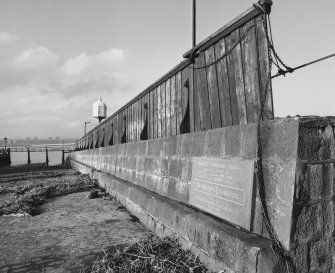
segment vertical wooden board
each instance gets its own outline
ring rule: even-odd
[[[221,116],[221,121],[223,127],[232,125],[231,101],[230,97],[229,88],[228,74],[227,61],[227,57],[223,57],[226,53],[226,47],[224,37],[215,45],[215,50],[216,60],[220,60],[217,63],[217,70],[218,84],[220,104]]]
[[[135,142],[139,141],[138,134],[138,126],[139,120],[138,111],[139,105],[138,100],[134,102],[134,117],[135,115],[134,121],[134,125],[135,131],[134,129],[135,137]]]
[[[140,135],[142,132],[144,127],[145,117],[145,111],[144,107],[145,101],[145,97],[143,97],[145,96],[141,97],[140,102],[141,100],[141,115],[140,130]]]
[[[266,36],[262,20],[262,16],[260,14],[255,20],[256,27],[258,55],[259,71],[259,75],[261,90],[261,102],[264,95],[267,84],[269,70],[268,45]],[[268,88],[267,98],[266,102],[264,106],[263,115],[263,120],[272,119],[274,118],[272,91],[271,79]]]
[[[129,142],[132,142],[132,105],[129,105],[129,114],[128,118],[129,128]]]
[[[194,94],[194,64],[190,64],[187,68],[189,79],[189,98],[190,116],[190,132],[194,132]]]
[[[254,20],[248,22],[240,28],[240,38],[248,31],[247,35],[242,41],[241,45],[243,61],[244,78],[245,86],[245,91],[247,111],[247,117],[248,123],[256,123],[260,109],[260,94],[258,66],[258,57],[256,43],[256,34]]]
[[[181,99],[182,93],[182,89],[181,85],[182,79],[182,73],[180,70],[176,75],[176,81],[175,90],[176,94],[175,98],[176,102],[175,101],[176,111],[176,134],[179,135],[180,133],[180,127],[182,120],[183,116],[182,107],[182,97]]]
[[[126,136],[126,143],[128,142],[127,131],[128,117],[127,113],[127,109],[125,109],[123,110],[122,119],[122,136],[125,130]],[[125,116],[125,120],[124,118]]]
[[[123,134],[122,129],[122,112],[123,111],[119,112],[117,116],[118,122],[118,141],[119,145],[121,143],[121,139]]]
[[[176,115],[176,75],[173,75],[170,80],[170,87],[171,93],[170,100],[171,98],[170,113],[171,132],[171,135],[176,135],[177,132],[176,127],[176,120],[177,122]]]
[[[109,135],[109,128],[110,120],[107,118],[105,122],[105,130],[104,143],[103,143],[106,148],[109,144],[108,145]]]
[[[149,95],[148,93],[144,96],[143,107],[143,114],[144,112],[143,121],[143,128],[144,128],[146,120],[147,117],[148,125],[149,127]],[[147,105],[147,109],[144,108],[145,104]],[[146,129],[149,130],[149,128]],[[149,133],[149,131],[146,132]],[[149,137],[149,134],[148,135]]]
[[[185,115],[188,101],[188,90],[185,86],[186,81],[189,80],[189,76],[188,69],[186,68],[184,69],[183,69],[181,77],[181,98],[180,102],[181,110],[181,121],[182,121]]]
[[[152,90],[153,104],[153,138],[157,138],[158,126],[158,113],[157,109],[158,105],[157,94],[157,88],[156,88]]]
[[[239,29],[236,29],[227,37],[226,42],[227,52],[234,47],[233,51],[228,55],[228,65],[230,89],[230,94],[232,102],[231,104],[233,115],[233,125],[240,124],[246,124],[247,122],[246,106],[244,90],[243,65],[242,63],[241,48],[240,44],[235,45],[239,40]]]
[[[143,122],[144,124],[143,120],[144,112],[143,104],[144,106],[143,101],[143,97],[139,99],[139,115],[138,132],[138,140],[140,140],[140,136],[142,132],[143,128]]]
[[[166,122],[166,136],[171,136],[171,80],[170,78],[166,80],[166,86],[165,91],[166,97],[165,104]]]
[[[136,142],[136,110],[135,110],[136,108],[135,103],[132,103],[132,141],[135,142]]]
[[[109,118],[108,127],[108,137],[106,141],[106,146],[109,146],[109,142],[111,138],[113,133],[112,130],[112,118]]]
[[[161,89],[159,85],[157,88],[157,138],[163,137],[162,136],[162,108],[161,93]]]
[[[194,90],[196,90],[197,104],[193,107],[199,109],[199,119],[194,121],[199,124],[195,124],[197,130],[206,130],[211,129],[210,107],[209,102],[209,96],[208,92],[206,74],[205,63],[205,59],[204,52],[200,52],[199,56],[195,59],[195,83]]]
[[[218,87],[217,74],[215,62],[216,61],[215,56],[215,51],[214,46],[210,46],[205,52],[205,61],[207,68],[206,68],[209,97],[210,109],[211,120],[212,128],[217,128],[221,127],[221,120],[220,103],[218,91]]]
[[[148,107],[149,119],[148,125],[149,129],[149,139],[153,139],[154,137],[154,120],[153,122],[154,110],[153,101],[154,89],[149,92],[149,103]]]
[[[138,113],[137,130],[137,137],[138,141],[140,141],[140,137],[142,130],[142,102],[141,98],[139,99],[138,100]]]
[[[132,142],[132,128],[131,130],[132,126],[132,114],[131,105],[128,106],[128,111],[127,122],[128,126],[127,127],[128,133],[127,133],[129,137],[127,140],[129,141],[127,142]]]
[[[161,84],[160,87],[161,93],[160,91],[161,99],[161,119],[162,123],[161,132],[161,137],[165,137],[166,135],[166,103],[165,98],[166,100],[165,85],[166,85],[165,82]]]

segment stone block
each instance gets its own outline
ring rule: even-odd
[[[297,273],[307,273],[309,272],[308,253],[308,245],[306,244],[302,244],[298,246],[295,249],[290,252],[290,257],[291,255],[293,264],[297,270]]]
[[[334,134],[333,130],[331,126],[326,124],[323,120],[318,120],[301,122],[299,128],[299,141],[298,156],[300,160],[314,161],[332,159],[332,152],[334,144]]]
[[[332,236],[334,232],[335,212],[334,202],[332,201],[323,201],[322,203],[321,201],[322,220],[322,234],[324,237],[328,237],[328,238]]]
[[[295,118],[290,118],[288,119],[281,119],[263,122],[261,128],[262,154],[263,158],[276,160],[277,161],[289,161],[297,157],[298,141],[299,119]]]
[[[186,157],[193,156],[202,156],[204,151],[205,144],[206,138],[206,132],[199,132],[195,133],[189,134],[184,134],[182,137],[182,150],[181,152],[182,156]]]
[[[221,152],[221,157],[227,158],[232,157],[241,157],[241,127],[239,126],[231,126],[233,127],[229,127],[229,130],[225,130],[225,141],[222,145]]]
[[[162,177],[168,177],[169,175],[169,160],[166,158],[162,158],[160,161],[160,172]]]
[[[207,133],[207,140],[204,149],[204,155],[208,157],[219,157],[221,154],[222,147],[222,143],[224,143],[225,139],[225,132],[226,130],[222,128],[217,129],[209,130]]]
[[[181,142],[177,142],[177,139],[181,137],[179,136],[170,136],[172,137],[168,137],[164,138],[163,148],[163,152],[164,156],[170,157],[175,155],[180,154],[181,146]]]
[[[150,140],[148,141],[147,148],[147,155],[150,156],[159,156],[163,154],[164,139],[162,138],[157,138],[159,139]]]
[[[281,163],[267,160],[263,160],[263,175],[265,183],[265,190],[267,199],[276,199],[282,202],[292,203],[293,199],[295,182],[296,166],[296,162],[292,161],[288,163]]]
[[[296,205],[294,206],[293,217],[292,216],[293,222],[293,242],[299,244],[307,242],[312,240],[316,238],[320,238],[322,235],[322,217],[321,206],[318,202],[317,204],[308,206],[300,206]]]
[[[182,167],[181,160],[179,159],[170,159],[169,162],[169,171],[168,176],[171,177],[178,179],[182,178],[181,177],[182,171]]]
[[[279,240],[288,251],[291,247],[291,239],[292,215],[292,204],[281,202],[277,200],[267,200],[267,208],[272,226]],[[267,231],[268,231],[266,227],[263,227],[263,232],[262,236],[269,238]]]
[[[310,245],[309,255],[310,259],[310,270],[330,269],[332,265],[332,241],[328,238],[321,238],[323,239],[313,242],[311,242]]]
[[[137,143],[135,142],[131,142],[133,143],[127,143],[127,156],[135,156],[137,152]]]
[[[137,142],[136,145],[136,150],[137,148],[136,152],[137,156],[145,156],[147,153],[147,148],[148,142],[146,141],[139,141],[141,142]]]

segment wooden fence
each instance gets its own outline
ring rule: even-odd
[[[196,46],[196,47],[184,54],[185,60],[178,65],[120,109],[76,142],[76,148],[80,150],[102,147],[123,143],[170,136],[222,127],[256,122],[260,108],[260,100],[265,89],[268,78],[269,63],[268,54],[268,45],[264,29],[262,17],[265,16],[257,9],[252,7]],[[265,106],[263,119],[273,119],[272,93],[271,89]]]

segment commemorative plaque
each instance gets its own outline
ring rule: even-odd
[[[192,175],[190,197],[190,204],[202,210],[246,229],[250,231],[251,223],[252,206],[254,199],[253,193],[254,175],[254,160],[231,160],[215,158],[193,157]]]

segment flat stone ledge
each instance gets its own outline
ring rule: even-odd
[[[184,248],[191,249],[210,268],[216,270],[227,270],[223,272],[267,273],[272,272],[275,264],[275,258],[270,247],[271,242],[267,239],[258,236],[244,231],[211,216],[178,202],[157,194],[142,187],[116,177],[110,174],[92,169],[88,166],[72,160],[70,162],[73,168],[82,172],[91,173],[92,177],[98,179],[100,185],[107,189],[110,194],[115,197],[133,214],[137,217],[151,230],[160,236],[168,235],[174,233],[179,237]]]

